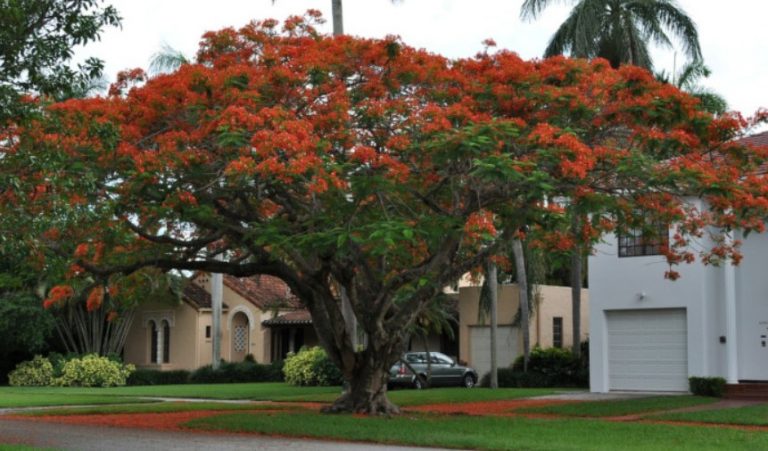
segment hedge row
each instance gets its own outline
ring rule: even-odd
[[[261,364],[251,361],[241,362],[222,362],[218,369],[214,370],[211,365],[201,367],[194,371],[180,370],[165,371],[150,369],[138,369],[128,378],[127,385],[161,385],[195,383],[225,383],[248,382],[278,382],[283,380],[282,369],[282,362],[275,362],[271,364]]]
[[[588,387],[589,381],[588,356],[586,354],[586,346],[582,346],[582,355],[578,358],[573,356],[570,350],[559,348],[534,348],[530,353],[527,373],[523,371],[523,356],[518,357],[510,368],[501,368],[497,371],[499,387]],[[486,373],[481,380],[480,385],[486,387],[490,385],[490,374]]]

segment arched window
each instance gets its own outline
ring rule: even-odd
[[[163,344],[162,349],[162,363],[170,363],[170,326],[167,320],[163,320],[161,323],[162,333],[163,334],[162,339]]]
[[[150,363],[158,363],[158,331],[156,322],[152,320],[149,321],[150,339]]]

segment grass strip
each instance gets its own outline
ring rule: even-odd
[[[760,405],[747,406],[735,408],[726,408],[722,409],[687,412],[671,413],[651,416],[650,419],[658,419],[670,421],[684,421],[710,423],[741,425],[747,425],[768,426],[768,404],[758,404]]]
[[[325,415],[314,413],[235,413],[193,420],[184,425],[196,429],[319,438],[392,444],[490,450],[651,450],[743,450],[768,449],[768,433],[700,427],[635,423],[621,423],[582,419],[559,419],[549,420],[512,417],[489,417],[422,415],[407,415],[389,418],[383,417],[360,417],[345,415]]]
[[[43,448],[35,447],[27,445],[19,444],[0,444],[0,451],[39,451],[52,450],[52,448]]]
[[[0,401],[15,396],[18,400],[36,396],[40,399],[63,398],[85,395],[112,396],[109,403],[121,397],[135,397],[139,396],[211,399],[237,399],[306,402],[331,402],[341,394],[341,387],[302,387],[292,386],[285,383],[236,383],[234,384],[194,384],[97,388],[51,387],[0,387]],[[396,404],[405,406],[429,404],[484,401],[514,399],[563,392],[563,389],[522,389],[516,388],[492,390],[483,388],[466,389],[458,388],[437,388],[425,390],[402,389],[389,392],[390,399]],[[37,404],[22,404],[14,406],[61,405],[60,403],[49,404],[43,403]]]
[[[20,413],[26,416],[42,416],[97,415],[120,414],[151,413],[164,413],[198,411],[206,410],[215,411],[260,410],[290,410],[299,409],[300,407],[288,405],[274,405],[245,403],[241,404],[208,402],[158,402],[153,404],[131,405],[121,405],[72,408],[58,408],[32,411]]]
[[[523,408],[516,410],[516,412],[523,413],[549,414],[573,417],[611,417],[638,414],[683,408],[717,402],[717,398],[711,398],[695,396],[662,396],[658,397],[636,398],[620,400],[581,402],[577,403]]]
[[[96,394],[104,396],[129,397],[145,396],[152,397],[171,397],[186,398],[272,400],[286,398],[299,398],[317,395],[329,395],[332,399],[340,394],[341,387],[297,387],[282,383],[235,383],[231,384],[192,384],[95,388],[63,387],[0,387],[0,400],[9,395],[92,395]]]
[[[14,408],[29,407],[52,406],[77,405],[113,404],[134,403],[145,403],[154,401],[129,397],[98,394],[86,394],[59,392],[60,393],[44,393],[6,392],[0,391],[0,408]]]

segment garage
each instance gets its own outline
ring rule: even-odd
[[[687,325],[685,309],[649,309],[639,310],[606,311],[606,318],[608,337],[608,377],[610,390],[680,391],[688,391],[687,346]]]
[[[490,326],[470,326],[470,343],[471,349],[470,364],[477,372],[480,377],[481,377],[490,371]],[[508,325],[506,326],[498,326],[497,331],[497,364],[499,368],[510,366],[513,361],[518,355],[518,329]]]

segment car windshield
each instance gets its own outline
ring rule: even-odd
[[[443,354],[434,352],[429,354],[430,358],[429,362],[433,364],[448,365],[453,365],[453,360]],[[408,363],[415,364],[427,364],[427,353],[421,352],[416,353],[412,353],[406,354],[405,358]]]

